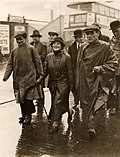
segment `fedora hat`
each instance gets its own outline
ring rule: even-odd
[[[120,21],[118,20],[114,20],[116,21],[112,21],[110,24],[110,30],[114,30],[118,28],[119,26],[120,28]]]
[[[74,31],[74,33],[73,37],[82,37],[83,32],[82,31],[81,29],[78,29]]]
[[[37,36],[42,37],[42,36],[39,32],[38,30],[34,30],[32,35],[30,35],[30,37],[34,37]]]
[[[26,36],[27,38],[27,33],[24,31],[20,31],[16,33],[15,32],[14,38],[18,38],[20,36]]]
[[[64,48],[65,46],[65,44],[62,38],[60,37],[55,37],[54,40],[50,43],[51,47],[53,43],[57,41],[61,43],[63,46]]]
[[[56,32],[48,32],[48,35],[51,36],[55,36],[56,34],[56,36],[60,35]]]
[[[87,32],[98,30],[99,31],[100,30],[99,27],[95,26],[96,25],[93,25],[89,26],[86,28],[84,30],[85,34]]]

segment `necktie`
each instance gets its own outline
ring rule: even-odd
[[[80,43],[78,43],[78,51],[80,48]]]

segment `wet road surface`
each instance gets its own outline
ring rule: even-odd
[[[0,105],[0,157],[120,157],[120,117],[117,117],[114,115],[106,119],[106,130],[100,130],[100,134],[92,141],[85,139],[80,138],[80,135],[85,133],[81,129],[81,111],[78,106],[74,111],[72,119],[72,122],[67,125],[67,113],[63,116],[61,125],[58,133],[50,134],[49,129],[50,127],[46,116],[44,112],[42,117],[38,117],[36,113],[33,115],[33,119],[31,125],[21,125],[18,123],[18,119],[20,116],[20,110],[19,106],[14,101],[8,104]],[[0,92],[0,102],[3,102],[7,100],[14,99],[12,87],[12,77],[7,82],[3,83],[2,78],[5,66],[0,67],[0,87],[1,85]],[[49,112],[50,104],[50,94],[47,88],[45,90],[45,105],[47,112]],[[71,93],[70,98],[70,107],[73,103],[73,98]]]

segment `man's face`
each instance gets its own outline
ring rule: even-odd
[[[99,33],[100,32],[94,31],[90,31],[86,32],[88,42],[91,43],[95,42],[97,39],[98,41]]]
[[[83,42],[83,37],[79,36],[76,36],[75,38],[76,42],[81,43]]]
[[[55,41],[52,45],[53,50],[56,51],[60,51],[62,49],[62,45],[61,42],[57,41]]]
[[[34,36],[33,39],[34,42],[37,43],[40,41],[40,37],[38,36]]]
[[[112,31],[114,35],[117,39],[120,39],[120,27],[117,28],[113,30]]]
[[[16,43],[17,41],[18,46],[22,46],[26,41],[26,39],[22,36],[20,36],[16,38]]]
[[[55,37],[56,39],[57,35],[52,35],[49,37],[49,41],[52,42],[54,39]]]

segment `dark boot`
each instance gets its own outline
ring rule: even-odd
[[[23,123],[26,124],[30,124],[31,122],[31,114],[27,114]]]
[[[19,119],[19,123],[23,123],[25,119],[25,117],[20,117]]]

